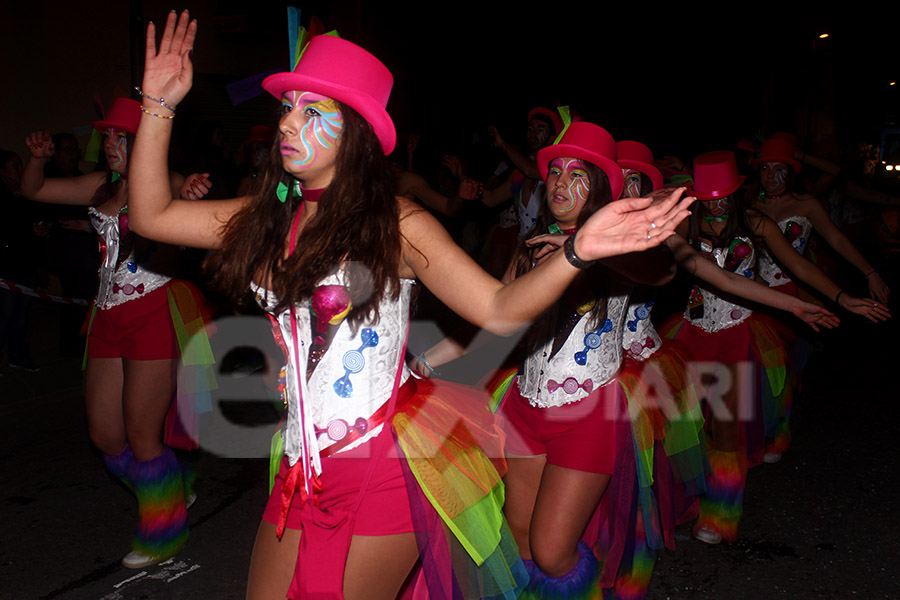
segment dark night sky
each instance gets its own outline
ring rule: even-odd
[[[470,131],[483,137],[487,125],[494,122],[512,142],[522,135],[527,110],[536,105],[568,104],[621,139],[633,138],[648,142],[658,154],[675,152],[688,156],[715,147],[728,147],[763,128],[826,133],[835,119],[837,134],[848,141],[875,134],[896,113],[897,91],[885,85],[896,76],[893,22],[871,8],[856,14],[748,3],[721,5],[715,10],[681,7],[654,8],[629,3],[626,8],[611,8],[612,3],[555,2],[525,10],[524,3],[489,2],[421,3],[333,0],[299,5],[304,23],[313,15],[381,58],[394,73],[396,84],[389,108],[402,139],[411,130],[420,131],[433,143],[450,150],[459,131]],[[138,74],[144,25],[149,18],[161,23],[172,4],[154,0],[87,0],[78,6],[59,0],[10,6],[0,28],[0,46],[5,56],[4,74],[15,65],[14,77],[3,76],[4,90],[11,79],[20,92],[0,100],[5,115],[22,115],[22,123],[5,120],[0,146],[40,126],[62,127],[77,116],[79,123],[89,122],[87,98],[95,92],[108,99],[115,87],[126,91]],[[253,74],[287,68],[286,1],[199,0],[185,4],[201,22],[195,53],[197,82],[182,115],[196,119],[221,118],[238,139],[252,123],[273,123],[275,106],[262,98],[233,110],[224,94],[224,85]],[[94,78],[80,90],[64,77],[85,77],[92,72]],[[49,30],[72,38],[47,42],[41,37]],[[56,122],[42,120],[44,113],[57,114],[62,109],[70,112]],[[65,95],[46,94],[47,85],[62,85]],[[104,67],[109,58],[100,53],[115,54],[120,64]],[[820,31],[831,32],[829,40],[815,41]],[[128,58],[129,36],[135,54]],[[179,128],[186,133],[186,117]]]

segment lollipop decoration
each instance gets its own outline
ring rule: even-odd
[[[739,240],[734,240],[731,246],[725,262],[725,268],[733,272],[735,269],[741,262],[752,254],[752,247],[746,242]]]
[[[651,300],[635,309],[635,318],[632,320],[627,322],[627,327],[630,331],[635,332],[639,321],[649,318],[650,314],[650,310],[654,303],[655,302]]]
[[[632,342],[628,349],[630,353],[634,356],[640,356],[644,349],[654,349],[656,346],[656,342],[651,336],[647,336],[643,344],[637,341]]]
[[[613,327],[612,322],[608,317],[602,327],[585,335],[584,340],[585,347],[584,350],[577,352],[574,357],[577,364],[581,366],[585,366],[587,359],[587,351],[598,348],[602,345],[602,334],[610,332]]]
[[[307,367],[307,381],[310,378],[317,365],[329,347],[339,325],[350,312],[352,305],[349,292],[343,285],[320,285],[313,291],[310,301],[310,313],[314,327],[314,336],[309,352]]]
[[[344,398],[348,398],[352,396],[353,392],[353,387],[348,375],[358,373],[365,367],[365,359],[362,353],[363,350],[369,347],[374,347],[378,345],[379,339],[377,332],[374,329],[366,328],[361,331],[361,336],[362,344],[358,350],[350,350],[345,353],[342,362],[345,372],[344,376],[339,379],[334,383],[333,388],[338,395]]]
[[[589,378],[580,384],[578,382],[574,377],[567,377],[561,384],[551,379],[547,384],[547,388],[550,393],[552,393],[561,388],[569,395],[576,393],[579,388],[583,389],[586,393],[590,394],[593,389],[593,381]]]

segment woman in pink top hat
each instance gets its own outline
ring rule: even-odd
[[[284,426],[284,461],[255,539],[247,598],[396,597],[405,581],[413,594],[514,597],[526,578],[501,515],[503,458],[492,422],[471,391],[412,378],[403,361],[411,286],[418,278],[455,312],[477,324],[504,334],[516,330],[556,300],[577,274],[582,261],[650,247],[664,239],[687,213],[675,195],[655,207],[646,199],[598,212],[572,241],[568,255],[552,256],[532,274],[505,286],[479,269],[426,211],[395,195],[385,157],[394,147],[396,134],[386,107],[393,81],[390,71],[370,53],[347,41],[327,35],[313,37],[293,71],[269,76],[262,85],[284,106],[267,171],[254,196],[201,203],[174,201],[168,188],[157,181],[164,172],[174,110],[192,86],[191,51],[197,27],[185,11],[180,17],[170,14],[157,51],[154,25],[149,25],[143,86],[144,112],[136,142],[133,223],[141,233],[155,239],[219,250],[212,260],[219,283],[238,298],[249,288],[272,317],[274,335],[285,351],[284,397],[288,410]]]
[[[762,397],[753,391],[755,380],[764,393],[776,396],[782,393],[785,358],[780,339],[764,320],[733,297],[724,296],[699,284],[693,287],[685,314],[667,334],[684,342],[697,360],[714,366],[708,397],[707,448],[711,471],[707,479],[707,493],[700,500],[700,515],[694,531],[699,540],[713,544],[736,538],[740,519],[747,467],[761,462],[764,446],[764,427],[762,421]],[[816,267],[798,255],[789,245],[773,222],[756,211],[742,207],[740,190],[745,178],[738,175],[733,152],[717,151],[701,155],[694,160],[694,192],[699,201],[690,221],[681,225],[678,232],[698,251],[715,261],[718,266],[749,279],[756,278],[757,254],[764,246],[801,278],[845,308],[874,320],[888,318],[889,312],[872,301],[848,296]],[[742,371],[741,365],[751,365],[757,374]]]
[[[177,361],[180,352],[176,324],[193,321],[202,312],[202,300],[195,287],[166,275],[172,256],[129,230],[128,200],[131,177],[131,151],[140,120],[140,102],[125,98],[116,98],[104,119],[92,124],[104,137],[104,150],[109,170],[68,178],[44,178],[44,166],[55,150],[48,134],[38,131],[25,138],[31,155],[23,176],[22,194],[35,201],[87,206],[91,222],[100,237],[102,256],[99,287],[89,322],[86,354],[85,397],[89,436],[104,456],[107,467],[136,494],[139,504],[140,522],[129,553],[121,561],[127,568],[143,568],[176,555],[188,538],[186,495],[190,503],[194,494],[186,489],[181,467],[168,444],[187,449],[196,448],[191,440],[173,438],[172,420],[166,421],[175,391]],[[166,171],[159,175],[163,187],[178,195],[184,178]]]
[[[803,166],[796,158],[796,138],[791,134],[777,133],[763,143],[761,155],[753,161],[759,180],[759,195],[754,207],[776,222],[790,244],[799,254],[803,255],[814,230],[865,277],[871,298],[878,303],[888,304],[890,291],[885,281],[843,233],[837,228],[816,198],[794,192],[793,182]],[[789,447],[791,438],[789,420],[793,390],[799,387],[799,380],[806,354],[807,343],[790,327],[780,326],[779,331],[785,343],[791,346],[791,358],[788,371],[790,382],[785,388],[785,393],[776,411],[779,418],[767,433],[770,440],[765,457],[768,462],[776,462]],[[797,296],[799,291],[787,272],[764,250],[760,255],[759,275],[761,279],[774,289]]]
[[[655,254],[610,259],[594,266],[570,284],[563,297],[532,326],[527,337],[528,353],[503,396],[499,414],[507,434],[507,501],[504,509],[532,578],[523,598],[557,597],[588,598],[607,593],[622,597],[640,597],[645,591],[653,563],[636,565],[632,549],[643,522],[653,528],[655,519],[641,520],[636,447],[620,376],[624,355],[621,340],[633,277],[640,275],[643,283],[660,284],[672,277],[671,265]],[[506,280],[527,279],[565,235],[562,253],[591,217],[620,196],[623,184],[612,137],[601,127],[587,122],[572,122],[558,142],[537,152],[537,162],[548,193],[533,236],[520,245],[507,272]]]

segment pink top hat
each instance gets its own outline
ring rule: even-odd
[[[543,179],[546,180],[550,163],[553,159],[561,157],[569,157],[589,161],[601,169],[608,176],[613,199],[618,199],[621,195],[624,185],[622,170],[616,162],[616,145],[614,139],[606,130],[599,126],[585,121],[578,121],[570,124],[559,143],[542,148],[537,152],[537,165]]]
[[[638,171],[643,174],[648,176],[652,183],[653,191],[663,187],[663,178],[661,172],[654,165],[655,161],[651,150],[645,145],[637,141],[625,140],[616,143],[617,161],[622,170],[630,169]]]
[[[392,152],[396,143],[396,131],[391,118],[385,110],[393,84],[393,78],[389,70],[374,56],[362,48],[346,40],[328,35],[318,35],[311,40],[293,72],[284,72],[271,75],[262,82],[263,88],[279,100],[285,91],[296,90],[314,92],[337,100],[355,109],[372,127],[386,155]]]
[[[715,151],[702,154],[694,159],[694,169],[693,184],[691,194],[700,200],[712,200],[728,196],[735,192],[743,183],[746,178],[738,175],[734,153],[730,151]]]
[[[793,140],[782,137],[777,138],[773,137],[765,141],[763,144],[760,157],[752,160],[754,168],[758,168],[761,163],[768,162],[781,162],[791,166],[795,173],[799,173],[801,166],[800,162],[794,159],[793,155],[796,143]]]
[[[92,125],[95,129],[100,130],[107,128],[123,130],[136,135],[141,116],[141,103],[131,99],[123,97],[119,97],[114,99],[110,108],[105,115],[105,119],[93,122]]]
[[[554,133],[554,137],[559,135],[564,126],[562,119],[556,110],[554,111],[544,107],[534,107],[528,114],[528,119],[529,121],[533,119],[535,115],[541,115],[546,117],[553,123],[555,131]]]

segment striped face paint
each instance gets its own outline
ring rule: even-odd
[[[127,131],[111,128],[104,128],[102,132],[104,136],[104,151],[109,168],[113,171],[120,173],[124,172],[127,162]]]
[[[623,169],[623,173],[625,185],[623,191],[622,198],[637,198],[641,197],[641,189],[642,177],[639,171],[632,169]]]
[[[282,123],[290,120],[290,124],[298,133],[287,140],[287,135],[281,145],[282,156],[288,157],[294,168],[303,169],[318,166],[325,155],[332,154],[336,149],[336,144],[343,127],[343,118],[335,100],[310,92],[295,92],[285,92],[282,101],[283,112]]]
[[[574,226],[583,207],[589,196],[591,183],[584,161],[575,158],[561,157],[551,161],[547,176],[548,206],[562,228],[563,225]]]
[[[779,196],[783,194],[787,191],[787,180],[789,167],[785,163],[776,161],[763,162],[760,168],[759,174],[761,187],[767,196]]]

